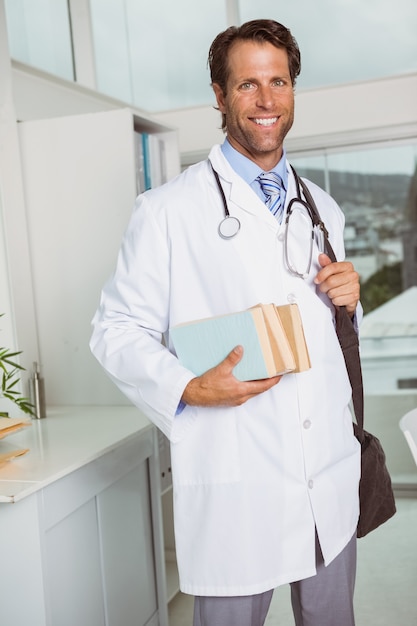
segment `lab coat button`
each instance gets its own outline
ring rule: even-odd
[[[277,237],[280,242],[284,241],[285,237],[284,233],[282,232],[280,232]]]
[[[296,303],[296,297],[294,293],[289,293],[287,296],[287,301],[291,304]]]
[[[305,429],[309,429],[311,426],[311,421],[308,419],[307,419],[303,422],[303,426]]]
[[[311,478],[308,482],[308,485],[309,489],[312,489],[314,485],[314,482]]]

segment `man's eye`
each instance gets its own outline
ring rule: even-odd
[[[251,90],[249,89],[253,88],[253,84],[249,82],[247,82],[242,84],[241,83],[240,89],[243,90]]]
[[[277,86],[282,87],[280,86],[285,86],[285,81],[281,79],[276,79],[278,80],[274,81],[274,85]]]

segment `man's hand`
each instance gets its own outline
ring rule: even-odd
[[[350,262],[331,262],[330,258],[325,254],[320,254],[318,258],[320,264],[322,268],[318,273],[314,281],[319,287],[320,291],[327,294],[334,305],[339,306],[345,305],[348,314],[352,317],[356,309],[360,294],[359,276]]]
[[[221,406],[237,406],[241,405],[251,398],[269,389],[278,383],[282,376],[276,376],[271,378],[253,381],[248,381],[242,382],[235,378],[233,374],[233,369],[239,362],[243,355],[243,350],[242,346],[236,346],[220,364],[201,375],[191,380],[186,387],[181,400],[188,405],[212,407]]]

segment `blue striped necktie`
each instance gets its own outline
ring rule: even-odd
[[[274,172],[269,172],[263,173],[257,179],[265,196],[265,202],[272,214],[278,218],[282,217],[279,215],[281,208],[281,194],[282,180],[280,176]]]

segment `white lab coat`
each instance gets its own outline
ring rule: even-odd
[[[314,247],[312,268],[307,281],[290,275],[283,262],[283,229],[261,201],[225,160],[219,146],[214,147],[209,156],[222,181],[230,212],[241,220],[241,230],[233,240],[221,240],[217,231],[224,209],[208,161],[197,164],[164,186],[140,195],[125,235],[114,276],[103,289],[100,306],[93,321],[92,351],[119,387],[171,440],[176,547],[182,591],[189,594],[226,596],[255,594],[315,574],[315,526],[317,530],[326,565],[335,558],[355,533],[358,516],[358,484],[360,472],[360,447],[352,432],[352,417],[348,407],[351,394],[345,366],[333,325],[332,306],[326,297],[318,294],[313,279],[318,270],[318,248]],[[285,375],[277,386],[236,408],[206,408],[186,406],[180,414],[175,415],[184,388],[194,374],[181,366],[170,348],[168,328],[182,322],[245,309],[260,302],[299,303],[312,365],[308,372]],[[312,183],[308,183],[339,259],[343,259],[343,214],[332,199]],[[290,172],[286,204],[295,194],[295,183]],[[309,243],[291,241],[292,256]],[[164,335],[168,349],[160,342]]]

